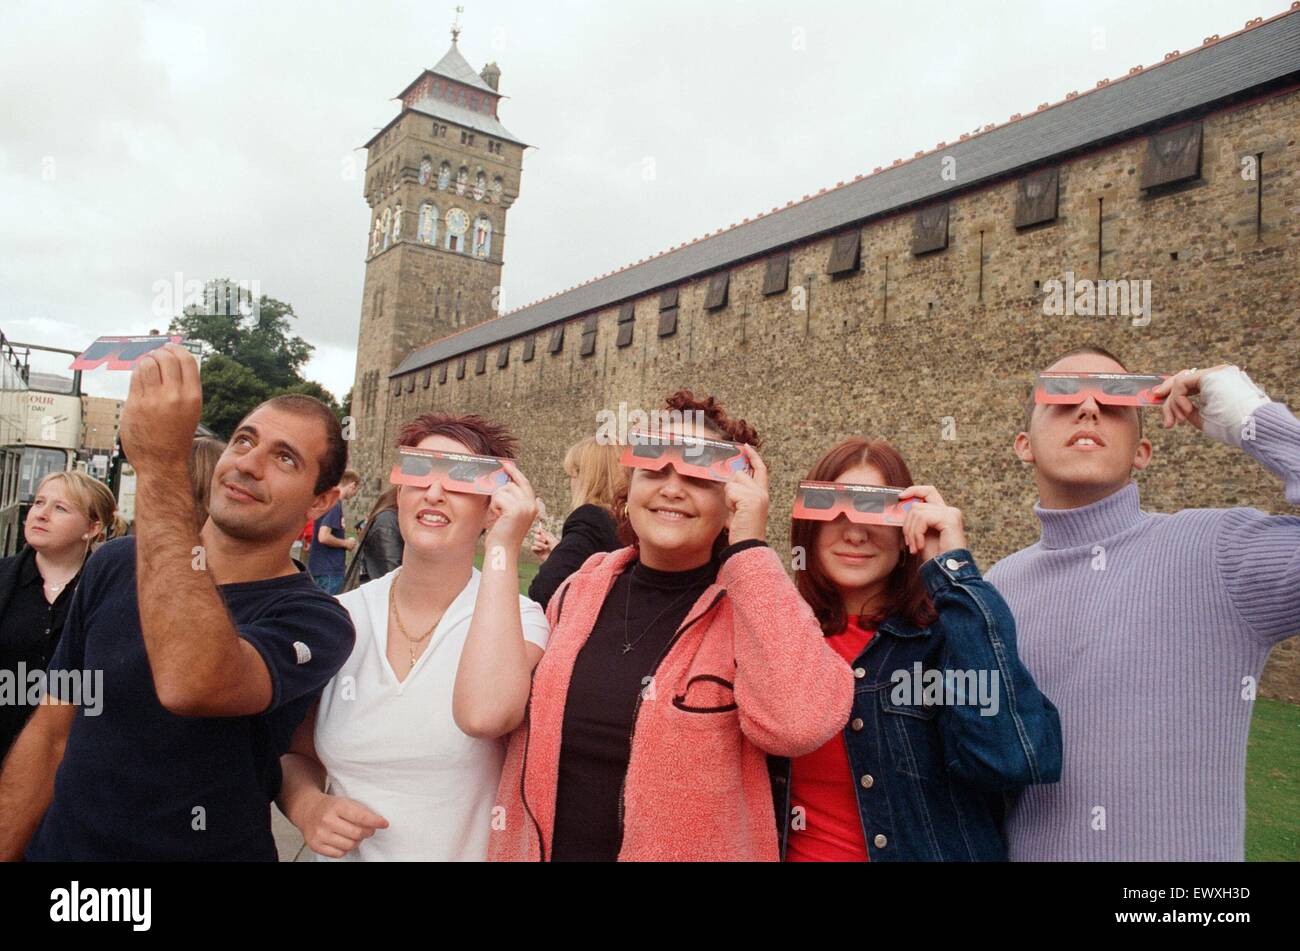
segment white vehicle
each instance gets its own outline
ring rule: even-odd
[[[34,352],[67,355],[70,362],[80,351],[9,341],[0,332],[0,555],[10,555],[22,547],[22,520],[39,482],[48,472],[72,470],[77,458],[82,426],[81,373],[74,370],[70,379],[53,373],[32,372],[31,357]]]

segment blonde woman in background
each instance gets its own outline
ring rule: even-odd
[[[106,540],[124,533],[126,526],[117,513],[116,500],[107,486],[83,472],[53,472],[40,481],[23,527],[27,547],[14,556],[0,560],[0,676],[12,677],[15,683],[26,685],[28,672],[45,669],[58,642],[83,565],[93,549]],[[24,685],[13,703],[0,704],[0,761],[5,755],[35,708],[26,704],[27,692]]]
[[[562,464],[570,480],[572,510],[566,519],[559,540],[543,528],[536,530],[532,552],[543,562],[529,589],[529,597],[545,607],[562,582],[582,565],[592,554],[617,550],[622,546],[617,537],[617,524],[611,512],[613,501],[626,482],[625,470],[619,463],[621,446],[601,443],[592,435],[569,447]]]

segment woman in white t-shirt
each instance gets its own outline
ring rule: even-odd
[[[531,671],[541,657],[550,630],[541,607],[518,593],[517,555],[536,514],[536,498],[527,480],[513,463],[505,463],[512,480],[489,496],[446,491],[437,477],[428,488],[402,485],[397,496],[398,521],[405,546],[401,567],[340,597],[357,627],[355,649],[299,729],[282,761],[283,777],[279,806],[320,858],[351,860],[485,860],[504,751],[500,737],[513,729],[529,689]],[[425,414],[405,425],[397,445],[514,459],[516,442],[501,426],[476,416]],[[456,678],[466,641],[470,668],[494,654],[503,672],[490,695],[454,700]],[[473,567],[477,542],[485,530],[485,569],[481,573]]]

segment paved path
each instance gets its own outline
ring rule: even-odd
[[[272,805],[270,809],[271,815],[272,829],[281,862],[312,861],[312,852],[306,848],[302,836],[294,826],[284,817],[276,806]]]

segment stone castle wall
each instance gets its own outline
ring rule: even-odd
[[[918,481],[934,484],[965,513],[971,545],[982,567],[1037,539],[1034,480],[1011,452],[1032,373],[1061,352],[1090,341],[1112,350],[1134,371],[1164,371],[1225,361],[1241,364],[1274,398],[1299,408],[1300,320],[1300,93],[1295,90],[1205,116],[1202,180],[1172,193],[1148,198],[1138,186],[1148,141],[1141,137],[1072,158],[1060,167],[1060,212],[1056,222],[1020,232],[1013,227],[1016,181],[1001,182],[951,199],[948,249],[919,257],[911,255],[913,210],[868,223],[861,232],[861,270],[834,280],[826,274],[831,238],[792,249],[789,292],[763,296],[763,259],[733,267],[727,307],[704,311],[707,276],[681,286],[677,332],[658,337],[658,293],[636,299],[633,343],[616,347],[618,305],[599,311],[595,354],[579,356],[583,314],[567,323],[562,353],[548,353],[549,329],[538,332],[533,360],[522,359],[523,339],[511,342],[507,367],[498,368],[498,346],[490,348],[482,374],[470,352],[462,380],[453,359],[445,384],[419,370],[386,407],[357,425],[370,428],[353,462],[368,478],[386,473],[396,428],[422,410],[476,411],[508,423],[521,440],[523,468],[554,514],[569,507],[561,457],[570,443],[595,431],[599,411],[658,408],[665,394],[682,386],[713,395],[759,428],[773,483],[769,542],[785,552],[794,486],[824,449],[852,433],[884,436],[900,447]],[[1165,433],[1152,412],[1145,430],[1156,448],[1153,466],[1137,476],[1148,510],[1250,505],[1278,513],[1300,514],[1286,504],[1281,484],[1249,458],[1182,427]],[[1069,271],[1076,277],[1150,281],[1150,324],[1134,327],[1131,317],[1046,316],[1043,288]],[[1266,693],[1300,703],[1300,652],[1294,639],[1275,650],[1266,677]],[[1242,175],[1242,158],[1263,154],[1259,182]]]

